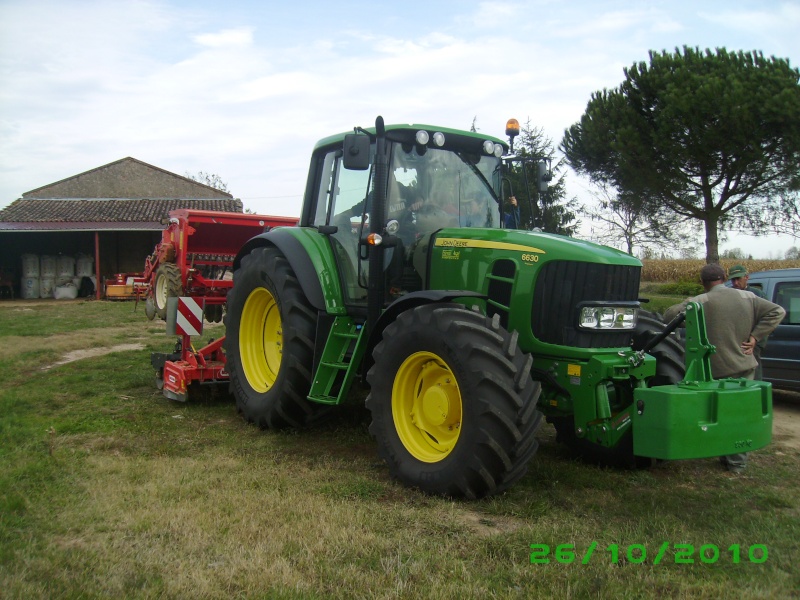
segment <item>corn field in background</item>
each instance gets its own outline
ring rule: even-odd
[[[701,268],[706,264],[704,259],[645,259],[643,261],[642,282],[673,282],[686,281],[697,282]],[[742,264],[751,273],[768,270],[790,268],[800,268],[800,260],[787,260],[765,259],[759,260],[724,259],[719,262],[726,271],[735,265]]]

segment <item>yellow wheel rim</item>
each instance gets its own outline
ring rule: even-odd
[[[163,274],[157,277],[155,288],[155,295],[156,305],[162,309],[166,308],[168,296],[168,284],[167,277]]]
[[[462,427],[462,397],[455,377],[446,363],[438,356],[429,352],[418,352],[407,357],[398,370],[392,389],[392,410],[395,427],[401,442],[411,455],[423,462],[434,463],[446,458],[455,447]]]
[[[266,288],[257,288],[250,293],[243,308],[239,331],[239,350],[243,371],[250,386],[257,392],[264,393],[274,385],[280,369],[283,343],[281,318],[278,305],[271,293]]]

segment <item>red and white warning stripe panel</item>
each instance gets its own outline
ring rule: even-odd
[[[203,327],[204,300],[187,297],[179,297],[177,307],[176,333],[179,335],[197,336],[202,335]]]

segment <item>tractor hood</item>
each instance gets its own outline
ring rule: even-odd
[[[433,244],[434,248],[495,250],[501,252],[520,252],[524,262],[545,262],[553,259],[594,263],[632,266],[641,267],[641,262],[633,256],[613,248],[565,236],[540,232],[513,230],[464,228],[458,229],[446,228],[436,233]]]

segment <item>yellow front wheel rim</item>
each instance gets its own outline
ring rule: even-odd
[[[155,288],[155,297],[157,306],[161,308],[165,308],[167,303],[168,295],[168,283],[166,275],[162,274],[157,277]]]
[[[462,427],[462,398],[455,376],[445,361],[432,352],[417,352],[407,357],[398,369],[392,388],[392,410],[395,427],[401,442],[411,455],[423,462],[434,463],[446,458],[455,447]]]
[[[283,344],[281,316],[278,305],[272,294],[266,288],[257,288],[250,293],[243,307],[239,331],[239,350],[243,371],[248,382],[255,392],[264,393],[274,385],[280,369]]]

